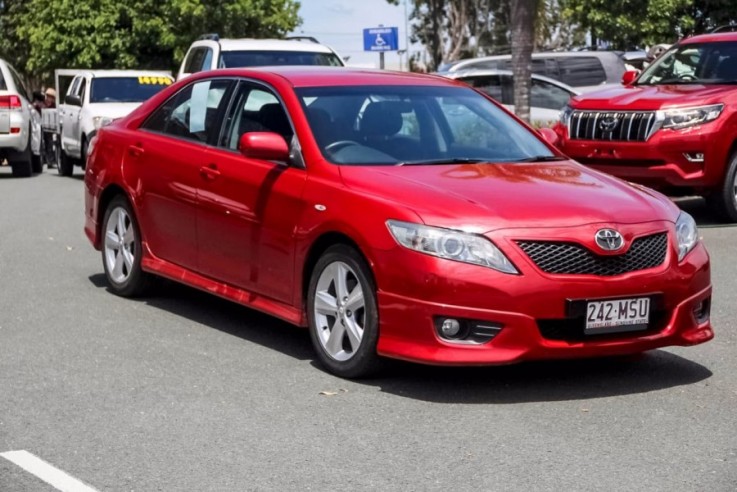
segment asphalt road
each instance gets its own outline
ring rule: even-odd
[[[307,333],[253,311],[172,283],[163,283],[152,297],[136,301],[116,297],[106,290],[100,257],[83,236],[83,197],[81,175],[64,179],[52,171],[30,179],[13,179],[7,166],[0,168],[0,452],[25,450],[99,491],[386,490],[664,490],[737,491],[737,228],[711,224],[699,200],[682,200],[681,205],[696,215],[713,261],[715,340],[701,346],[653,351],[639,358],[540,363],[494,368],[439,368],[397,363],[388,376],[354,383],[326,374],[314,360]],[[22,468],[0,457],[1,492],[56,490]]]

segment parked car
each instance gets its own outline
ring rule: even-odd
[[[6,159],[12,168],[12,176],[28,177],[35,173],[43,172],[43,166],[41,160],[41,133],[40,116],[36,110],[32,107],[30,94],[23,79],[13,67],[4,60],[0,59],[0,163]]]
[[[531,68],[534,74],[545,76],[561,82],[582,92],[587,92],[598,89],[607,84],[614,84],[619,85],[622,76],[625,71],[625,63],[622,57],[622,52],[612,51],[574,51],[564,52],[543,52],[533,53]],[[456,72],[471,69],[489,69],[512,70],[511,55],[495,55],[484,57],[466,59],[444,64],[439,67],[438,72]]]
[[[532,78],[530,100],[530,123],[537,127],[550,127],[558,120],[561,109],[568,104],[571,97],[580,94],[576,90],[562,83],[544,76],[533,74]],[[512,112],[515,112],[514,101],[514,81],[512,71],[497,70],[470,69],[442,74],[450,78],[464,82],[485,93],[499,102]]]
[[[44,125],[45,129],[55,132],[56,152],[58,173],[64,176],[71,176],[75,165],[85,168],[89,145],[99,128],[129,113],[144,101],[172,83],[173,79],[170,73],[165,71],[117,70],[84,70],[62,69],[55,72],[57,94],[65,94],[63,101],[57,108],[44,110]]]
[[[425,75],[329,68],[280,67],[258,70],[221,70],[193,75],[162,91],[125,118],[100,129],[91,151],[85,178],[85,233],[100,254],[111,292],[127,297],[144,293],[153,275],[168,277],[308,328],[318,359],[333,373],[350,378],[372,373],[384,357],[436,364],[505,364],[524,360],[626,354],[671,345],[692,345],[712,339],[710,261],[693,219],[662,195],[587,168],[566,158],[539,136],[555,139],[552,129],[534,131],[519,123],[497,104],[461,82]]]
[[[177,80],[201,71],[222,68],[298,65],[344,66],[342,58],[333,50],[329,47],[319,43],[315,38],[304,36],[295,36],[284,39],[222,39],[216,34],[209,34],[203,36],[191,45],[180,67]]]
[[[674,195],[695,194],[705,196],[716,212],[726,220],[737,223],[737,126],[737,33],[720,33],[692,37],[683,40],[661,55],[638,78],[638,72],[627,72],[623,81],[626,85],[576,97],[564,111],[557,129],[561,139],[561,148],[566,154],[580,162],[628,180],[639,182]]]

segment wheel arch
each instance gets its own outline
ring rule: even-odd
[[[98,244],[95,246],[100,246],[102,241],[102,230],[104,215],[109,205],[115,197],[122,196],[131,203],[131,201],[124,189],[116,184],[110,184],[102,192],[99,199],[95,218],[96,224],[96,235],[98,239]]]

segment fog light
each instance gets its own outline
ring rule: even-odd
[[[695,152],[687,153],[689,152],[685,153],[684,152],[684,156],[689,162],[696,163],[703,163],[704,161],[704,153],[700,152]]]
[[[443,321],[441,327],[441,333],[444,337],[449,338],[455,337],[459,334],[461,327],[459,320],[449,318]]]
[[[708,321],[710,317],[710,299],[705,299],[700,302],[694,307],[693,312],[694,317],[698,324],[702,324]]]

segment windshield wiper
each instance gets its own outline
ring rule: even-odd
[[[536,156],[532,156],[524,158],[507,161],[506,162],[524,163],[528,162],[532,163],[533,162],[547,162],[556,161],[567,160],[567,158],[561,156],[549,155],[538,155]]]
[[[489,162],[489,159],[473,158],[464,158],[456,157],[454,158],[444,158],[430,159],[406,161],[399,162],[394,165],[399,166],[426,165],[460,164],[478,163],[485,162]]]

